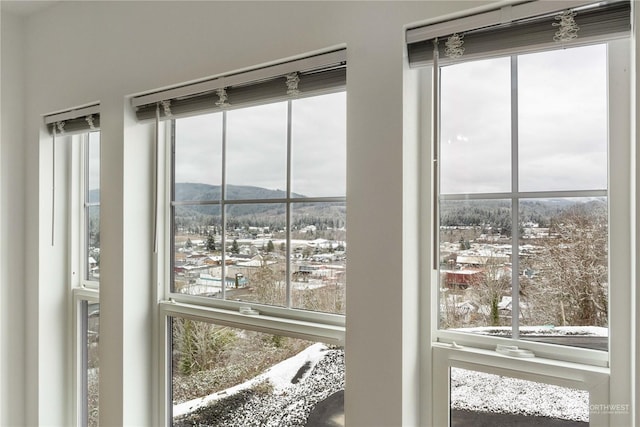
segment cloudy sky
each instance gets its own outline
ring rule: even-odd
[[[314,197],[333,196],[344,196],[346,191],[346,101],[345,92],[302,99],[293,101],[292,120],[292,192]],[[287,102],[281,102],[259,106],[227,111],[227,184],[247,185],[273,189],[286,190],[287,126]],[[187,182],[220,185],[222,181],[222,114],[215,113],[177,120],[176,132],[176,182]]]
[[[607,185],[607,90],[606,47],[599,45],[518,56],[518,101],[519,175],[520,191],[605,189]],[[441,192],[448,193],[507,192],[511,190],[511,129],[510,58],[497,58],[456,64],[442,68],[441,89]]]
[[[88,178],[88,186],[90,190],[99,188],[100,184],[100,132],[96,131],[97,132],[89,132],[89,142],[88,165],[89,169]]]

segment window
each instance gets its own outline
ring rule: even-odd
[[[52,216],[51,245],[67,248],[69,261],[68,293],[73,309],[73,327],[71,331],[73,347],[74,420],[77,426],[97,426],[99,409],[98,387],[99,381],[99,327],[100,309],[98,289],[99,283],[100,248],[100,159],[99,104],[45,116],[45,122],[52,136],[53,159],[52,194]],[[55,234],[54,230],[63,230],[68,232]],[[59,218],[65,218],[63,227]],[[69,189],[56,191],[56,187]]]
[[[82,285],[86,290],[76,289],[76,306],[79,310],[80,344],[80,375],[81,381],[79,397],[80,403],[80,425],[90,427],[97,427],[99,416],[99,337],[100,311],[99,296],[97,290],[99,283],[100,269],[100,131],[93,131],[81,136],[80,155],[82,159],[79,165],[82,179],[81,192],[81,231],[80,235],[83,278]]]
[[[477,425],[483,423],[495,425],[504,425],[516,422],[524,417],[536,420],[542,425],[552,419],[585,423],[589,423],[589,397],[588,392],[560,386],[539,383],[506,376],[490,374],[468,369],[454,367],[450,368],[450,398],[451,424],[456,425]]]
[[[575,390],[583,408],[581,418],[595,425],[621,425],[630,423],[630,387],[619,393],[610,385],[626,377],[632,360],[618,348],[632,336],[624,301],[630,297],[632,264],[629,256],[631,219],[628,214],[631,185],[629,102],[629,58],[630,2],[621,1],[605,4],[581,4],[570,10],[555,10],[548,2],[531,2],[407,31],[409,62],[428,80],[423,125],[432,138],[426,145],[424,180],[429,186],[424,205],[429,207],[433,229],[424,232],[423,248],[431,267],[424,277],[432,330],[427,369],[434,381],[425,387],[426,395],[432,395],[430,421],[437,425],[454,425],[459,414],[441,410],[454,402],[435,391],[450,385],[451,396],[464,403],[469,391],[465,382],[476,371],[501,377],[519,378],[526,392],[557,385]],[[607,409],[615,406],[627,409],[613,414]],[[502,25],[505,16],[510,16],[510,25]],[[552,417],[568,419],[566,412]]]
[[[84,234],[85,246],[84,256],[85,280],[92,282],[98,282],[100,277],[99,273],[100,261],[100,132],[90,132],[85,143],[85,150],[84,169],[86,176],[84,180],[85,184],[84,197],[84,222],[85,230]]]
[[[284,369],[281,374],[304,395],[308,373],[327,363],[335,370],[336,380],[329,384],[316,381],[312,397],[298,410],[278,411],[278,425],[300,425],[320,402],[330,398],[340,409],[344,384],[343,359],[346,271],[346,55],[343,49],[136,97],[132,101],[140,120],[157,119],[158,276],[164,298],[159,305],[163,321],[158,355],[165,369],[162,384],[166,384],[164,413],[166,425],[229,425],[229,418],[242,425],[245,416],[263,416],[245,408],[252,405],[263,414],[271,408],[290,406],[277,381],[266,373]],[[314,363],[298,363],[309,356]],[[290,424],[282,416],[293,416]]]
[[[81,425],[91,427],[97,427],[99,416],[99,355],[98,351],[99,339],[100,304],[85,299],[80,301],[80,329],[81,333],[80,337],[81,347],[81,391],[80,395],[81,401]]]
[[[585,46],[465,62],[440,67],[440,179],[439,214],[440,220],[439,329],[450,329],[606,350],[608,342],[608,186],[607,155],[608,149],[607,44]]]
[[[77,248],[78,262],[74,266],[77,270],[81,279],[74,283],[73,291],[76,325],[76,358],[78,418],[78,425],[90,427],[98,426],[99,410],[99,351],[100,333],[99,329],[100,319],[99,287],[100,247],[100,131],[93,131],[75,136],[78,140],[72,147],[72,165],[79,172],[75,176],[79,182],[73,183],[77,197],[72,196],[72,210],[76,211],[77,215],[72,214],[75,230],[72,247]]]
[[[173,426],[205,425],[218,426],[246,426],[259,419],[261,424],[282,426],[305,425],[313,415],[313,409],[331,397],[341,399],[344,388],[344,350],[339,347],[295,338],[220,325],[183,318],[171,318],[171,330]]]
[[[173,133],[173,255],[172,291],[177,293],[341,314],[345,311],[344,291],[346,274],[345,136],[345,93],[339,93],[293,100],[174,120]]]

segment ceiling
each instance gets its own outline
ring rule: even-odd
[[[58,2],[60,0],[48,0],[44,1],[28,0],[0,0],[0,5],[2,12],[6,12],[21,16],[27,16],[38,12]]]

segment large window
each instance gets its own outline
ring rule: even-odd
[[[134,98],[139,120],[157,119],[157,202],[158,280],[164,287],[159,308],[163,321],[158,357],[166,369],[161,383],[166,384],[164,414],[167,425],[249,425],[259,419],[277,425],[300,425],[312,416],[314,408],[330,399],[333,408],[342,409],[346,268],[346,51],[342,49]],[[322,382],[329,369],[335,378],[330,382]],[[288,410],[295,400],[298,409]]]
[[[465,62],[441,67],[439,237],[439,328],[503,336],[606,350],[608,342],[609,247],[608,242],[608,108],[607,45],[595,45]]]
[[[44,121],[51,136],[52,161],[51,170],[51,246],[59,253],[64,253],[67,264],[66,288],[67,306],[72,308],[72,326],[68,342],[73,343],[73,356],[69,366],[73,366],[73,374],[69,381],[73,386],[73,419],[76,426],[97,426],[99,409],[98,387],[99,381],[99,362],[98,358],[100,306],[98,293],[100,269],[100,106],[96,104],[44,116]],[[66,306],[58,301],[61,306]]]
[[[97,426],[99,410],[98,386],[99,382],[99,361],[98,357],[100,306],[99,302],[100,252],[100,153],[99,106],[95,105],[48,116],[45,120],[52,134],[53,161],[52,216],[51,245],[68,249],[69,270],[68,281],[68,294],[73,313],[73,327],[70,332],[73,345],[74,420],[77,426]],[[60,218],[64,218],[64,227],[60,226]],[[61,229],[68,233],[60,233]]]
[[[631,334],[627,304],[632,284],[630,250],[631,141],[629,116],[629,58],[630,2],[619,1],[606,4],[576,4],[572,10],[554,10],[549,2],[533,2],[407,31],[409,60],[426,82],[423,127],[432,136],[424,148],[424,207],[432,221],[429,229],[423,229],[425,262],[424,277],[431,333],[424,393],[432,396],[427,419],[435,425],[456,425],[463,422],[517,422],[533,399],[539,405],[529,415],[587,422],[591,425],[624,425],[630,423],[631,389],[626,382],[632,359],[623,349]],[[549,407],[539,414],[544,402],[534,394],[553,395],[554,389],[576,401],[576,408]],[[516,386],[518,398],[512,403],[506,389]],[[499,388],[503,401],[493,401],[490,393]],[[444,397],[440,390],[449,388],[450,394]]]
[[[100,308],[98,290],[100,274],[100,131],[94,131],[81,135],[80,157],[79,168],[82,183],[80,187],[81,228],[80,237],[81,270],[83,276],[81,284],[84,289],[76,289],[76,306],[79,331],[79,376],[81,380],[79,398],[80,409],[79,414],[80,426],[97,427],[99,416],[99,366]]]
[[[327,94],[178,119],[172,121],[171,284],[171,291],[178,296],[206,298],[215,305],[216,301],[241,303],[240,312],[258,314],[268,306],[336,314],[345,314],[346,256],[346,220],[345,179],[346,171],[345,92]],[[338,356],[343,361],[342,350],[291,337],[286,329],[277,335],[219,325],[214,315],[206,323],[182,317],[171,317],[171,370],[172,422],[174,426],[190,425],[194,422],[210,425],[244,425],[253,418],[278,420],[278,425],[294,425],[306,421],[315,405],[344,388],[344,370],[335,365]],[[326,377],[329,371],[334,373],[331,382],[317,379]],[[295,401],[299,409],[285,411]],[[267,372],[278,372],[278,378],[270,376]]]
[[[345,93],[343,92],[174,120],[172,213],[173,227],[173,261],[172,290],[178,293],[341,314],[345,313],[346,245],[345,163]]]

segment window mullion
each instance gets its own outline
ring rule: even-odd
[[[84,281],[89,280],[89,237],[90,233],[89,214],[90,216],[89,197],[90,192],[89,185],[89,153],[89,134],[83,134],[81,143],[82,151],[82,158],[83,186],[82,190],[83,198],[83,229],[82,244],[83,258],[82,277]]]
[[[81,377],[79,394],[80,408],[79,412],[80,418],[80,426],[88,426],[88,406],[89,402],[88,395],[88,317],[88,303],[86,300],[78,303],[78,309],[80,313],[79,317],[80,341],[80,375]]]
[[[433,132],[432,136],[433,140],[433,155],[432,159],[433,169],[433,193],[436,198],[433,203],[433,245],[432,250],[433,254],[432,261],[434,270],[439,271],[440,221],[439,212],[440,200],[440,189],[439,185],[440,177],[440,166],[439,162],[440,142],[440,68],[438,64],[439,56],[437,37],[434,44],[432,82],[433,91],[432,106],[433,122],[432,126]]]
[[[286,294],[285,307],[292,308],[291,293],[291,212],[292,206],[290,201],[291,199],[291,173],[292,141],[292,109],[293,103],[290,99],[287,106],[287,147],[286,180],[286,196],[287,200],[285,208],[286,215],[285,222],[286,231],[285,232],[285,239],[286,243],[285,254],[286,259],[285,264],[285,278]]]
[[[512,186],[511,190],[513,195],[511,201],[511,219],[512,255],[511,259],[512,267],[511,275],[512,295],[511,311],[512,323],[512,335],[513,339],[519,339],[519,229],[519,199],[517,195],[519,191],[519,173],[518,126],[518,59],[517,55],[512,55],[511,58],[511,159],[511,182]]]
[[[227,111],[222,111],[222,147],[221,184],[220,193],[221,197],[220,204],[220,214],[222,230],[221,237],[221,299],[226,300],[226,235],[227,231],[226,216],[226,165],[227,143]]]
[[[176,208],[172,201],[175,200],[175,183],[174,179],[176,166],[175,164],[176,152],[176,134],[177,120],[171,120],[170,135],[170,171],[171,179],[169,187],[169,215],[170,229],[168,241],[170,241],[169,250],[169,265],[170,267],[167,272],[169,275],[169,291],[172,292],[175,290],[175,279],[172,273],[175,269],[176,257],[173,249],[175,246],[175,234],[176,230],[175,219],[175,214]],[[165,291],[167,289],[165,285]]]

